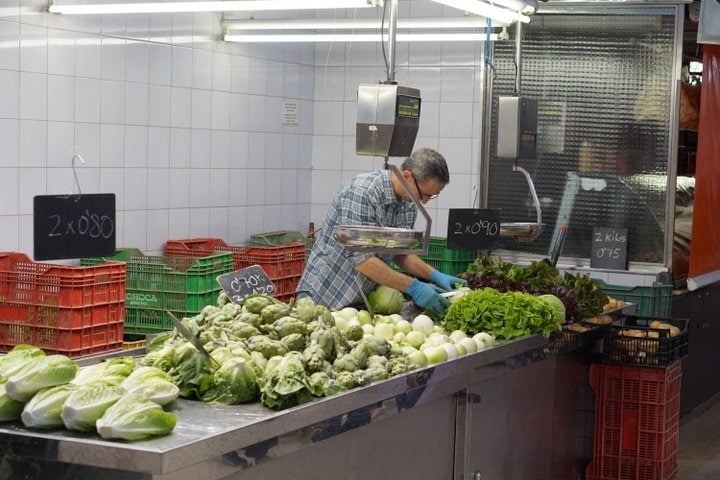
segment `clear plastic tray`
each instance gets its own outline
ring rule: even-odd
[[[401,249],[416,248],[422,245],[424,231],[387,227],[361,226],[339,226],[334,229],[334,236],[337,241],[346,246],[359,247],[365,247],[396,248]]]

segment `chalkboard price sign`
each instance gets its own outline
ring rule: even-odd
[[[476,250],[493,248],[497,241],[500,231],[500,216],[498,210],[490,209],[450,209],[449,213],[447,237],[447,248],[452,249],[474,249]]]
[[[627,270],[627,252],[628,228],[603,228],[595,227],[593,231],[592,246],[590,262],[591,268],[602,268],[623,270]]]
[[[39,260],[62,259],[85,257],[110,256],[115,255],[116,245],[116,223],[115,194],[75,194],[71,195],[51,195],[35,196],[33,205],[34,245],[34,259]]]
[[[228,296],[234,303],[241,303],[246,296],[254,294],[262,294],[273,295],[276,291],[276,287],[264,271],[258,264],[229,273],[221,275],[217,277],[217,281]]]

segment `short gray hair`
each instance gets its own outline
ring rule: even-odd
[[[449,174],[447,164],[445,158],[438,152],[429,148],[421,148],[414,151],[410,156],[405,159],[401,165],[401,170],[410,170],[416,178],[418,182],[425,182],[434,179],[446,186],[449,182]]]

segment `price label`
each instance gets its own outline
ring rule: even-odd
[[[448,221],[447,246],[450,249],[470,249],[474,250],[487,249],[492,249],[495,245],[499,237],[500,229],[500,216],[498,210],[490,209],[450,209]]]
[[[261,294],[272,295],[276,293],[276,287],[263,269],[258,264],[229,273],[218,276],[217,280],[223,290],[234,303],[241,303],[243,299],[249,295],[256,294]]]
[[[592,246],[590,262],[591,268],[602,268],[623,270],[627,270],[627,252],[628,228],[601,228],[595,227],[593,231]]]
[[[33,215],[34,259],[39,260],[62,259],[114,255],[116,247],[115,202],[115,194],[84,194],[80,195],[49,195],[35,196],[33,200]]]

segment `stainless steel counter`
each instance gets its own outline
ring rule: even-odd
[[[278,457],[356,428],[465,390],[472,385],[538,360],[530,354],[548,342],[545,338],[535,335],[498,345],[492,348],[433,366],[278,412],[267,409],[259,403],[235,406],[211,406],[201,402],[179,399],[169,407],[178,417],[177,427],[170,435],[146,441],[127,443],[101,440],[98,436],[62,430],[46,432],[29,430],[19,423],[0,425],[0,449],[23,461],[34,460],[42,467],[60,462],[102,473],[104,480],[115,478],[160,479],[220,479],[274,457]]]

